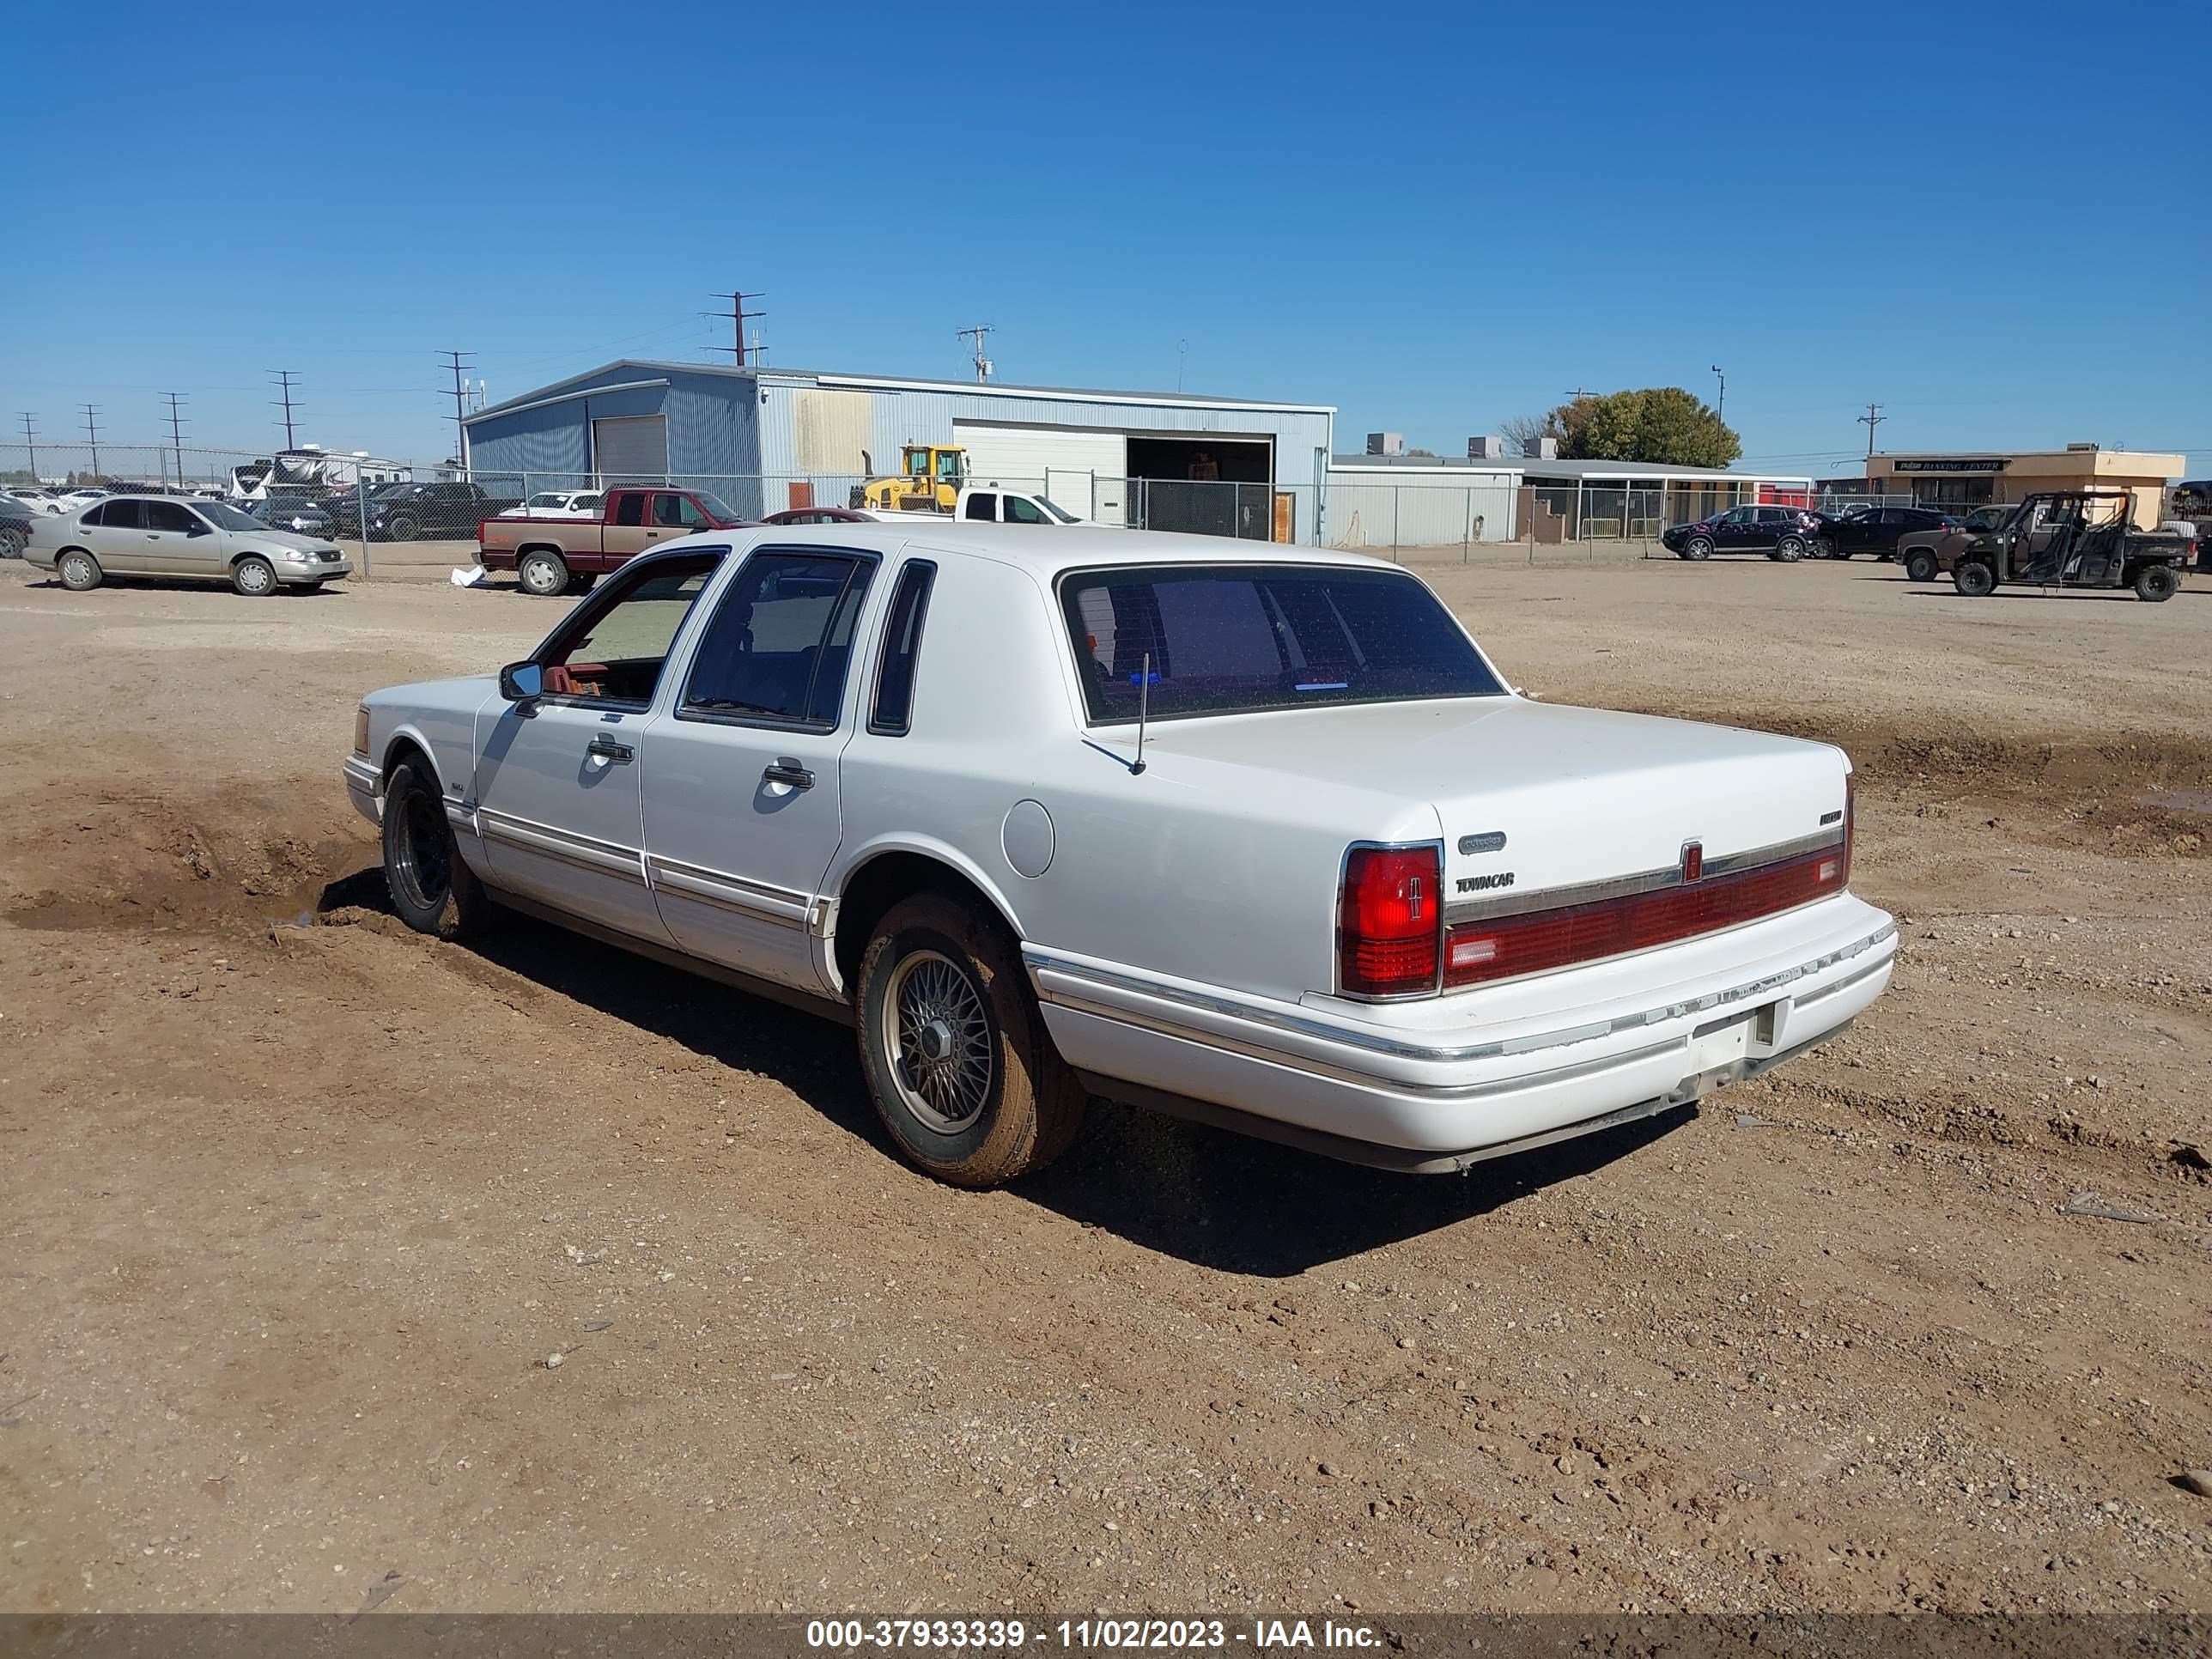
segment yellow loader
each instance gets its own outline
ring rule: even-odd
[[[863,463],[872,477],[852,490],[850,505],[855,508],[899,512],[914,511],[951,513],[966,477],[965,451],[959,446],[905,445],[900,474],[875,477],[872,459],[863,451]]]

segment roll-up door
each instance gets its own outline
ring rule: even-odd
[[[649,416],[597,418],[592,422],[594,470],[602,486],[626,483],[664,481],[669,471],[665,416],[657,415]]]

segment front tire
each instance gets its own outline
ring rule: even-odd
[[[2161,603],[2172,598],[2180,586],[2178,570],[2170,565],[2154,564],[2145,566],[2138,571],[2132,585],[2138,599],[2151,603]]]
[[[860,963],[856,998],[861,1066],[877,1112],[902,1152],[921,1170],[951,1184],[972,1188],[996,1187],[1042,1167],[1065,1149],[1079,1129],[1086,1101],[1081,1085],[1053,1045],[1024,976],[1015,945],[997,917],[950,895],[926,892],[900,902],[878,924]]]
[[[395,913],[413,930],[436,937],[458,938],[482,930],[496,907],[459,852],[434,777],[421,760],[410,758],[395,766],[387,784],[382,818],[383,865]]]
[[[398,515],[386,524],[385,539],[397,543],[408,543],[416,539],[419,532],[419,526],[413,519]]]
[[[1710,558],[1714,550],[1714,544],[1707,538],[1700,536],[1692,538],[1686,541],[1682,550],[1682,556],[1686,560],[1701,562]]]
[[[82,592],[90,591],[101,584],[105,575],[100,567],[90,553],[80,549],[71,549],[61,553],[55,569],[64,587],[72,592]]]
[[[1990,564],[1978,560],[1962,562],[1954,572],[1954,586],[1960,594],[1969,597],[1985,597],[1993,592],[1996,585],[1996,571]]]
[[[517,567],[518,580],[524,591],[538,597],[557,597],[567,589],[573,577],[564,560],[557,554],[544,550],[533,550],[521,556]]]
[[[252,598],[265,597],[274,592],[277,585],[273,566],[265,559],[257,555],[250,555],[240,559],[233,567],[232,580],[234,590],[242,596]]]
[[[1925,550],[1915,550],[1907,558],[1905,564],[1905,574],[1910,581],[1922,583],[1931,582],[1939,572],[1938,560],[1934,553]]]

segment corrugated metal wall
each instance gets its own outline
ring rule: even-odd
[[[1450,474],[1362,469],[1330,468],[1323,505],[1323,539],[1329,544],[1354,549],[1411,548],[1459,544],[1472,540],[1509,540],[1515,535],[1516,477],[1510,473],[1453,470]]]
[[[953,391],[863,387],[873,402],[870,450],[878,468],[894,465],[901,447],[908,443],[951,443],[955,419],[1169,434],[1189,433],[1273,439],[1275,451],[1276,483],[1283,487],[1317,485],[1316,454],[1325,455],[1330,441],[1330,418],[1325,414],[1264,410],[1230,406],[1093,401],[1037,395],[1016,396]],[[794,382],[776,382],[770,368],[763,380],[761,471],[771,476],[804,472],[798,453]]]

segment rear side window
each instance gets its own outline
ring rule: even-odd
[[[1416,579],[1387,571],[1294,566],[1233,565],[1216,567],[1150,567],[1075,573],[1063,579],[1060,591],[1092,721],[1133,720],[1148,687],[1148,714],[1157,719],[1333,704],[1501,695],[1504,689],[1441,604]]]
[[[143,503],[135,500],[112,500],[94,510],[96,516],[88,520],[112,529],[139,529],[143,527]]]
[[[902,737],[909,729],[911,702],[920,643],[936,567],[929,561],[914,560],[904,565],[890,609],[868,724],[870,732]]]
[[[642,493],[632,492],[617,497],[617,510],[614,523],[623,526],[640,526],[643,524],[646,498]]]
[[[847,555],[775,550],[754,555],[731,586],[702,639],[679,713],[830,726],[839,720],[854,623],[873,562]]]
[[[995,494],[971,494],[962,516],[971,520],[994,521],[997,514],[997,497]]]

